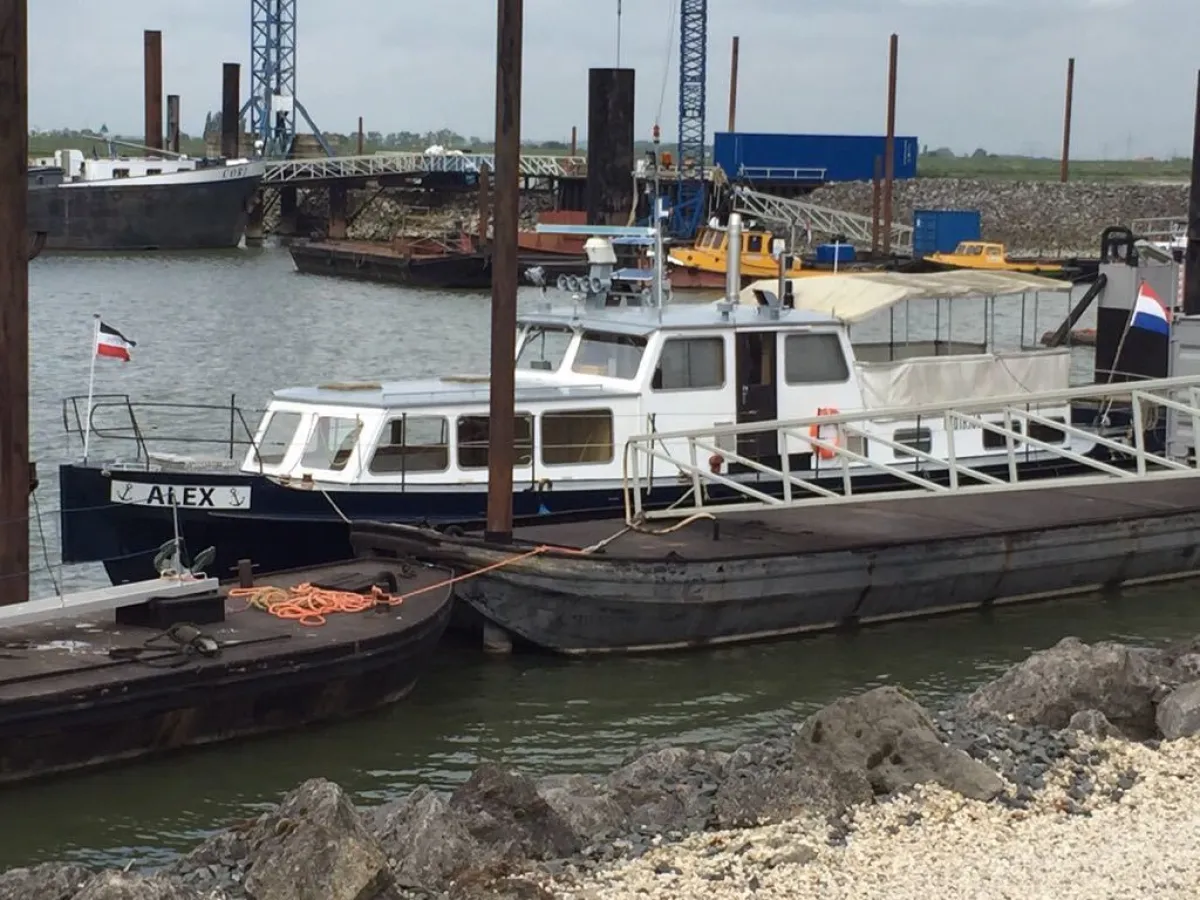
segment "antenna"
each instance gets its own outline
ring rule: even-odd
[[[617,0],[617,27],[616,50],[616,68],[620,69],[621,61],[622,13],[622,0]]]

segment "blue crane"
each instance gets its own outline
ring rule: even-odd
[[[334,155],[320,130],[296,95],[296,0],[251,0],[251,76],[250,97],[242,109],[243,116],[249,109],[252,133],[263,142],[262,152],[265,157],[282,157],[288,154],[296,133],[296,114],[302,115],[327,155]]]
[[[707,0],[680,0],[679,103],[678,182],[676,199],[669,224],[672,236],[689,239],[694,236],[704,218],[707,196],[704,173],[706,122],[707,39]]]

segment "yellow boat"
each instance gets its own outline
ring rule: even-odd
[[[933,253],[924,257],[925,261],[946,267],[985,270],[1017,272],[1050,275],[1064,274],[1064,267],[1062,263],[1031,258],[1014,258],[1007,255],[1004,244],[992,242],[974,241],[959,242],[953,253]]]
[[[671,250],[667,257],[670,268],[670,279],[674,288],[724,288],[728,255],[728,232],[723,229],[707,227],[701,229],[691,246]],[[774,236],[770,231],[747,229],[742,234],[741,271],[743,287],[754,281],[779,276],[779,264],[771,254],[771,246]],[[823,271],[803,269],[797,257],[787,271],[787,277],[792,278],[818,274],[830,274]]]

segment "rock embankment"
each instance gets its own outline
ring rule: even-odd
[[[706,897],[855,898],[1135,896],[1193,897],[1200,866],[1200,639],[1155,651],[1067,639],[1019,664],[951,710],[931,715],[902,690],[886,686],[835,702],[795,726],[730,753],[675,747],[650,748],[607,776],[555,776],[539,779],[485,764],[447,798],[424,788],[381,808],[359,811],[337,785],[318,779],[304,783],[269,812],[213,836],[194,851],[156,873],[92,872],[73,864],[49,864],[0,874],[0,900],[377,900],[412,896],[542,898]]]
[[[1099,239],[1104,227],[1129,224],[1136,219],[1182,216],[1186,213],[1189,187],[1186,183],[1119,181],[1074,181],[1070,182],[927,178],[895,182],[894,191],[894,221],[911,224],[914,209],[963,209],[980,211],[982,239],[1005,243],[1010,253],[1079,256],[1095,256],[1099,250]],[[810,200],[821,205],[870,217],[872,210],[873,186],[869,181],[830,185],[812,192]]]

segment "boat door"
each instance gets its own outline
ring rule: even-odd
[[[777,334],[772,331],[748,331],[736,333],[737,402],[736,419],[738,424],[776,420],[778,416],[778,373]],[[778,440],[775,430],[745,433],[738,436],[737,453],[748,458],[767,459],[778,455]]]

